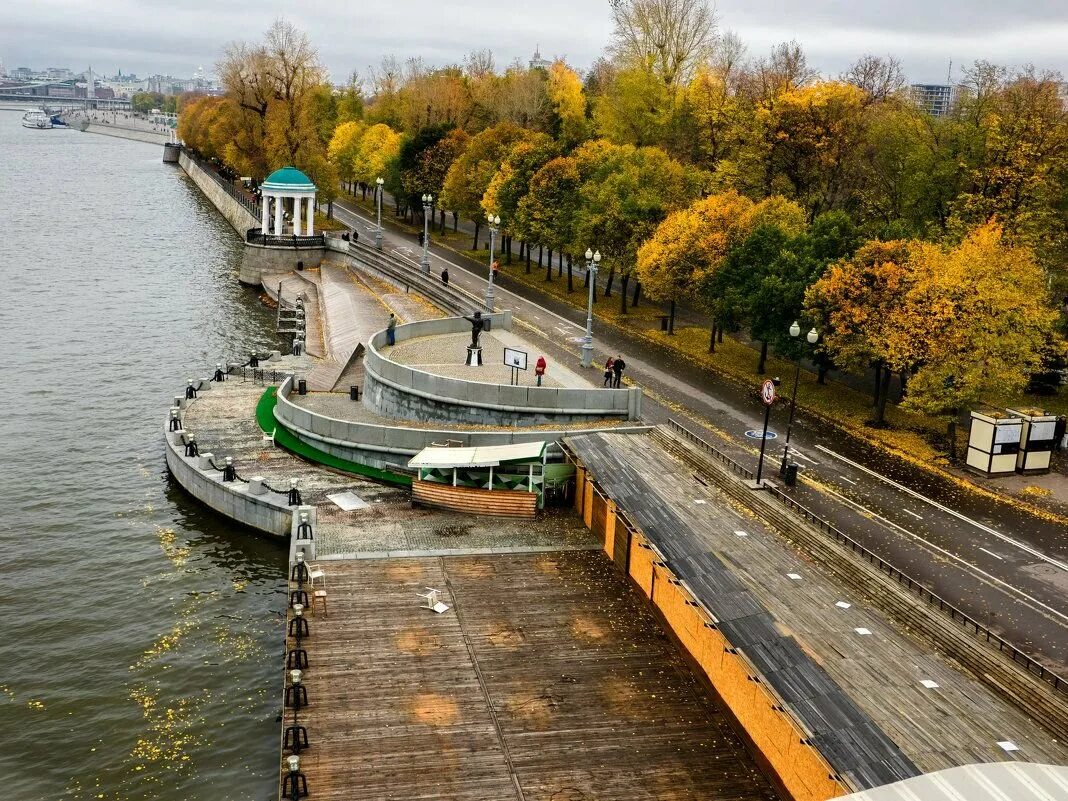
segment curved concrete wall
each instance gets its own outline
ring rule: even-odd
[[[293,390],[293,377],[288,377],[279,388],[274,415],[280,424],[303,442],[333,455],[361,464],[390,469],[406,466],[411,457],[426,447],[449,440],[460,441],[464,447],[500,445],[536,441],[557,441],[565,436],[607,430],[617,433],[636,433],[648,430],[649,426],[637,426],[602,428],[593,427],[587,430],[480,431],[413,428],[402,426],[389,426],[342,420],[319,414],[294,404],[289,398]]]
[[[245,239],[248,229],[260,226],[260,221],[249,211],[225,192],[211,176],[207,174],[183,151],[179,158],[179,164],[209,200],[220,212],[243,239]]]
[[[299,261],[306,268],[320,267],[325,250],[324,247],[297,248],[281,246],[275,246],[252,243],[246,241],[239,270],[238,278],[242,283],[259,286],[265,274],[282,273],[297,269]],[[247,235],[242,231],[243,238]],[[254,227],[259,225],[258,220]]]
[[[214,469],[202,470],[197,466],[198,460],[205,457],[185,457],[184,450],[183,431],[167,432],[165,423],[166,461],[170,472],[182,487],[199,501],[217,512],[245,525],[263,532],[289,539],[293,525],[293,507],[289,507],[284,500],[275,501],[271,494],[253,495],[248,490],[250,485],[239,482],[222,482],[220,473]],[[300,507],[300,511],[308,511],[307,507]]]
[[[499,385],[438,376],[389,360],[378,351],[387,343],[386,331],[380,331],[371,338],[364,356],[365,378],[364,403],[371,409],[384,415],[423,422],[464,423],[476,422],[503,426],[575,423],[598,418],[616,417],[631,420],[641,419],[641,390],[637,388],[619,389],[588,388],[584,389]],[[418,337],[468,332],[471,326],[462,316],[414,322],[396,327],[396,342]],[[511,330],[511,311],[486,316],[492,319],[494,327]]]

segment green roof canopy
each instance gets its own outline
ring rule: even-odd
[[[261,186],[261,189],[296,192],[316,192],[316,187],[304,173],[292,166],[286,166],[271,173]]]

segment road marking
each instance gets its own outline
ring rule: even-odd
[[[967,569],[996,584],[1025,600],[1036,607],[1053,615],[1068,623],[1068,614],[1063,613],[1038,600],[1024,591],[993,575],[962,558],[886,518],[857,502],[835,491],[825,485],[821,485],[820,489],[877,520],[915,540],[946,557],[961,564]]]
[[[978,549],[1000,560],[1004,561],[1003,557],[1002,557],[995,553],[985,548],[980,546]]]
[[[923,520],[923,517],[916,513],[908,509],[903,508],[902,511],[906,513],[919,520]]]
[[[1068,573],[1068,564],[1047,555],[1036,549],[966,516],[959,512],[902,485],[821,445],[816,445],[818,449],[894,487],[899,490],[928,504],[958,519],[992,535],[1026,552],[1035,557]]]
[[[838,478],[853,485],[857,485],[859,483],[856,481],[839,474]]]

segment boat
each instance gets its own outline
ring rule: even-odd
[[[26,113],[22,119],[22,125],[27,128],[44,129],[50,129],[54,126],[51,116],[42,110],[34,110]]]

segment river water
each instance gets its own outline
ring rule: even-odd
[[[0,113],[0,269],[4,290],[0,314],[6,372],[0,410],[0,610],[3,622],[0,652],[0,778],[6,797],[26,801],[63,798],[140,799],[268,799],[276,788],[285,554],[280,544],[261,539],[198,506],[169,479],[162,454],[162,420],[187,377],[207,375],[215,362],[275,343],[272,314],[235,278],[241,247],[235,234],[176,166],[161,164],[162,147],[69,130],[36,131],[20,127],[21,112]]]

